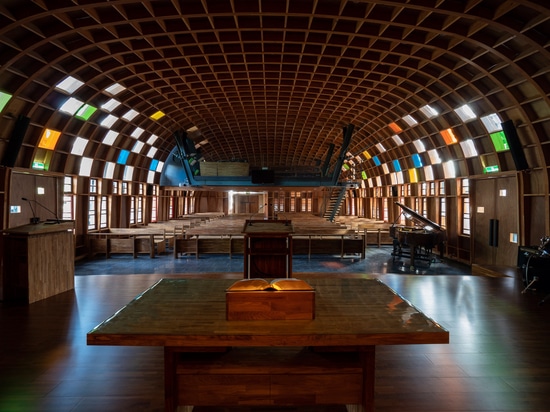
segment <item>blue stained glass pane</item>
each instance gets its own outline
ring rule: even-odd
[[[121,150],[119,154],[119,156],[117,162],[119,164],[125,165],[128,159],[130,152],[126,150]]]
[[[419,154],[413,154],[412,156],[412,160],[415,168],[419,168],[423,166],[422,160]]]
[[[381,163],[377,156],[376,156],[372,157],[372,158],[376,166],[380,166],[381,164]]]
[[[159,161],[160,160],[155,159],[152,159],[149,169],[149,170],[154,171],[156,171]]]
[[[393,166],[395,170],[395,172],[399,172],[401,171],[401,167],[399,162],[400,161],[396,159],[394,160],[393,161]]]

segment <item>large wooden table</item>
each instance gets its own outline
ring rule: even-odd
[[[165,387],[166,411],[192,410],[192,405],[264,405],[337,404],[348,405],[348,409],[373,412],[374,405],[375,346],[380,345],[419,344],[441,344],[450,342],[448,332],[380,281],[368,278],[302,277],[315,288],[315,320],[265,320],[227,321],[225,291],[234,281],[229,279],[162,279],[87,334],[88,345],[164,346],[165,350]]]

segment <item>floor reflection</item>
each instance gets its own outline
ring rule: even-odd
[[[443,259],[438,259],[429,265],[425,262],[417,261],[412,269],[409,260],[401,258],[392,258],[393,247],[384,246],[379,248],[375,247],[366,248],[365,260],[356,255],[336,256],[313,255],[309,257],[305,255],[294,255],[292,264],[293,272],[320,272],[357,273],[443,275],[471,275],[471,270],[469,266]],[[151,259],[143,255],[133,259],[127,255],[113,255],[108,259],[102,256],[89,260],[78,262],[75,269],[78,276],[105,274],[198,273],[243,272],[244,259],[242,255],[210,254],[200,256],[197,260],[194,256],[175,258],[170,254],[165,254]]]

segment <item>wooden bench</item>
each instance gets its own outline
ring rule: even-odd
[[[89,255],[105,254],[108,259],[112,254],[131,254],[135,259],[140,254],[148,254],[152,259],[157,254],[161,254],[166,252],[167,238],[165,231],[157,231],[141,228],[114,228],[104,231],[88,233],[88,245]]]
[[[365,245],[375,245],[380,248],[383,245],[393,245],[393,239],[390,235],[390,229],[391,223],[373,219],[364,218],[353,216],[349,216],[347,217],[339,217],[338,219],[339,223],[344,224],[347,228],[356,232],[364,234],[365,238]]]
[[[337,255],[342,258],[350,254],[359,255],[361,259],[365,259],[365,236],[361,234],[346,235],[326,233],[322,234],[307,234],[296,235],[292,237],[293,255],[307,255],[310,257],[317,254],[330,255]],[[178,238],[175,240],[174,253],[174,257],[179,257],[183,255],[193,255],[197,258],[202,254],[227,254],[231,257],[235,254],[244,254],[244,240],[242,235],[215,236],[209,235],[193,235],[192,237],[186,238]]]
[[[188,237],[175,239],[174,256],[176,259],[182,255],[193,255],[197,258],[202,254],[229,254],[230,259],[235,254],[244,254],[244,239],[243,235],[219,235],[217,236],[209,234],[210,235],[192,235]]]
[[[363,230],[365,237],[366,241],[366,245],[377,245],[377,247],[381,247],[383,245],[393,245],[393,239],[390,235],[389,228],[385,229],[381,228],[364,228]]]
[[[329,222],[319,217],[310,214],[292,213],[281,213],[280,217],[291,220],[294,228],[293,239],[293,255],[301,255],[305,254],[309,257],[316,254],[333,255],[344,257],[351,254],[365,259],[365,233],[350,229],[341,224]],[[245,220],[249,219],[250,215],[232,215],[195,227],[186,229],[183,237],[175,239],[174,257],[185,255],[194,255],[198,258],[201,254],[222,253],[231,255],[244,253],[243,227]]]
[[[293,235],[293,255],[307,254],[310,257],[317,254],[330,255],[338,255],[342,258],[349,254],[360,255],[361,259],[365,259],[365,239],[364,235],[352,232],[348,234],[333,234],[327,231],[326,233],[306,234]]]

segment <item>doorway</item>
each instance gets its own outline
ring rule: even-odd
[[[265,207],[265,203],[266,197],[264,193],[236,193],[234,199],[234,210],[236,214],[248,214],[257,218],[263,219],[265,214],[267,216],[267,208]]]
[[[480,265],[493,265],[513,267],[517,266],[517,259],[519,232],[519,215],[518,184],[516,176],[510,176],[485,179],[476,179],[474,191],[474,208],[472,212],[474,219],[473,244],[473,256],[472,263]]]

